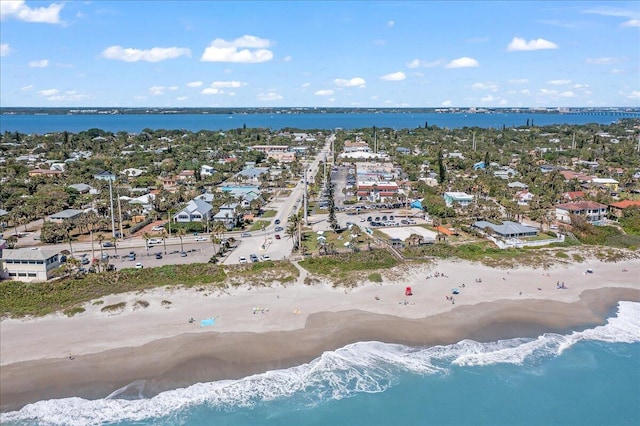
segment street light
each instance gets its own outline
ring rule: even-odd
[[[114,212],[112,183],[116,179],[116,175],[108,171],[104,171],[100,173],[95,175],[94,174],[94,178],[100,180],[105,180],[109,182],[110,205],[110,209],[112,229],[112,236],[114,239],[116,238]]]

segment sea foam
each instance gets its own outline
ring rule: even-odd
[[[188,408],[204,405],[222,410],[254,406],[262,403],[294,397],[303,404],[311,406],[325,401],[346,398],[359,393],[373,393],[382,392],[395,384],[402,372],[424,375],[447,374],[453,366],[473,367],[502,363],[518,364],[531,363],[557,356],[581,340],[601,341],[608,343],[640,343],[640,303],[619,302],[617,316],[609,319],[605,325],[565,335],[549,333],[534,339],[515,338],[486,343],[465,340],[452,345],[418,348],[375,342],[362,342],[348,345],[335,351],[326,352],[312,362],[291,368],[271,371],[237,380],[225,380],[207,383],[199,383],[189,387],[164,392],[152,398],[131,400],[118,399],[119,391],[113,392],[110,398],[91,400],[75,398],[41,401],[25,406],[19,411],[1,414],[0,423],[63,425],[86,425],[124,422],[149,421],[175,416],[173,420],[179,423],[179,413]],[[136,389],[143,384],[137,382],[131,385]]]

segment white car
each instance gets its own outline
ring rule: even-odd
[[[139,262],[135,264],[135,267],[138,269],[143,269],[143,267],[142,263]]]
[[[164,229],[164,227],[162,226],[153,226],[151,230],[155,232],[163,231]]]
[[[260,256],[260,258],[262,261],[270,261],[271,259],[269,255],[264,255]]]
[[[248,263],[247,262],[247,261],[246,257],[242,256],[239,258],[239,262],[242,264]]]
[[[202,236],[198,236],[197,238],[196,236],[194,240],[197,242],[203,241],[207,241],[209,239],[206,237]]]
[[[149,239],[148,244],[151,245],[161,244],[163,242],[159,239],[153,238],[151,239]]]

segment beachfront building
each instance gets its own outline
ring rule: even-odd
[[[385,202],[392,201],[394,197],[399,194],[399,187],[397,183],[392,181],[387,181],[371,180],[369,181],[362,181],[357,183],[357,195],[359,200],[366,200],[372,202]]]
[[[566,223],[571,223],[570,215],[576,215],[584,217],[589,223],[596,224],[606,219],[608,211],[608,207],[609,206],[592,201],[577,201],[579,202],[574,202],[559,204],[555,206],[556,212],[556,220]]]
[[[514,201],[516,201],[518,205],[525,206],[529,205],[529,203],[535,196],[527,190],[523,190],[525,191],[519,191],[515,194],[514,199]]]
[[[616,192],[618,191],[618,187],[619,183],[617,180],[610,178],[595,178],[591,179],[591,181],[592,186],[604,188],[611,191]]]
[[[465,192],[445,192],[443,196],[447,207],[452,207],[455,205],[463,208],[469,205],[474,199],[473,195],[466,194]]]
[[[176,214],[173,218],[174,222],[182,223],[193,222],[206,222],[211,219],[213,212],[213,207],[209,203],[197,198],[190,201],[189,202],[186,207]]]
[[[215,172],[215,171],[214,167],[207,165],[202,165],[200,169],[200,173],[201,177],[203,177],[212,176]]]
[[[511,238],[534,237],[538,235],[538,229],[533,227],[510,221],[506,221],[499,225],[486,221],[477,221],[472,225],[473,227],[484,231],[489,230],[493,233],[503,238]]]
[[[221,221],[228,229],[232,229],[239,224],[242,217],[238,210],[239,203],[229,203],[221,206],[219,210],[213,217],[213,221],[216,222]]]
[[[60,266],[59,255],[57,250],[51,250],[36,248],[22,248],[10,250],[2,250],[2,257],[0,260],[0,273],[2,278],[26,282],[39,282],[46,281],[51,278],[53,270]]]
[[[220,190],[229,194],[235,199],[240,201],[241,208],[250,208],[251,202],[257,199],[261,199],[261,189],[257,186],[232,186],[228,185],[226,186],[220,187]]]

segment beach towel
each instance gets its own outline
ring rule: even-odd
[[[211,318],[207,319],[201,320],[201,327],[210,326],[214,325],[215,321],[215,319],[214,318]]]

